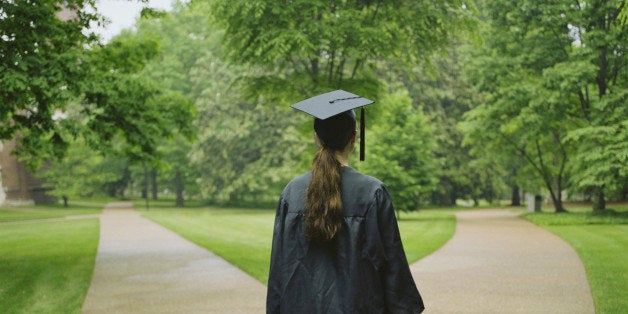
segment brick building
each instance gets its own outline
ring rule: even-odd
[[[56,199],[46,194],[47,189],[43,187],[43,180],[36,177],[27,170],[26,166],[10,153],[14,150],[16,144],[16,140],[12,140],[7,142],[0,142],[0,205],[9,205],[46,203],[55,202]]]

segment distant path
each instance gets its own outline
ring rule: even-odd
[[[105,208],[100,218],[100,240],[93,279],[82,309],[83,313],[223,313],[264,313],[266,289],[264,285],[212,253],[186,240],[169,230],[143,217],[139,213],[132,210],[132,204],[128,202],[111,203]]]
[[[592,297],[583,265],[578,255],[566,242],[549,232],[516,216],[519,214],[506,210],[472,210],[458,213],[455,236],[444,246],[433,254],[411,265],[411,270],[426,304],[426,313],[595,313]]]

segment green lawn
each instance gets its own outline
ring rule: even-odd
[[[91,280],[97,249],[99,233],[99,224],[97,218],[66,221],[22,223],[16,224],[0,224],[0,307],[3,313],[79,313]]]
[[[275,210],[227,209],[212,208],[192,209],[153,208],[149,211],[144,211],[145,216],[217,254],[246,272],[263,283],[267,282]],[[455,229],[455,219],[452,213],[430,210],[416,213],[403,213],[399,222],[402,239],[409,261],[415,261],[437,249],[450,239]]]
[[[8,206],[0,208],[0,223],[4,222],[8,222],[28,220],[46,219],[53,218],[61,218],[73,215],[80,215],[97,214],[101,213],[104,204],[94,203],[78,203],[76,204],[72,204],[68,207],[64,207],[60,204],[44,205],[32,205],[12,206]]]
[[[453,235],[455,231],[456,221],[454,212],[447,210],[423,210],[416,212],[401,213],[398,223],[402,240],[406,254],[409,263],[413,263],[437,250],[445,244]]]
[[[597,313],[618,313],[625,312],[628,307],[628,299],[625,294],[628,290],[628,206],[609,206],[614,210],[604,214],[594,214],[590,211],[590,207],[585,208],[581,207],[567,208],[572,212],[559,214],[547,213],[525,214],[525,218],[547,229],[567,241],[578,253],[585,267],[593,296]]]
[[[224,209],[213,208],[191,209],[152,209],[147,212],[142,212],[145,216],[177,233],[191,241],[217,254],[262,282],[267,282],[267,275],[270,255],[274,216],[274,211],[268,210]]]

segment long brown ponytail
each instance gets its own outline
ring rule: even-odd
[[[343,223],[343,209],[341,193],[341,165],[335,157],[335,152],[345,148],[355,133],[355,114],[351,111],[325,120],[316,119],[314,127],[321,145],[314,158],[312,165],[312,177],[307,192],[306,217],[306,228],[305,232],[306,238],[310,241],[324,242],[333,239]]]
[[[312,178],[307,191],[306,220],[306,237],[312,241],[327,241],[332,239],[340,228],[342,224],[343,211],[341,195],[341,165],[336,159],[332,150],[326,147],[322,147],[317,152],[313,162],[312,171]]]

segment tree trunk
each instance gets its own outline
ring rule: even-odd
[[[151,172],[152,194],[152,199],[157,201],[158,197],[157,176],[157,170],[154,168],[153,167]]]
[[[601,212],[605,210],[606,208],[606,204],[604,192],[603,187],[599,187],[595,189],[593,209],[594,212]]]
[[[143,185],[141,193],[141,197],[144,199],[147,199],[148,189],[148,183],[149,181],[148,176],[148,172],[146,166],[144,166],[144,176]]]
[[[512,187],[511,204],[509,205],[514,206],[521,206],[520,191],[519,186],[516,184],[515,183]]]
[[[566,211],[563,206],[562,197],[561,193],[559,190],[557,195],[555,190],[550,188],[550,195],[552,199],[553,205],[554,203],[555,212],[557,213],[566,212]]]
[[[184,207],[184,200],[183,196],[184,188],[182,177],[180,170],[177,170],[175,174],[175,183],[176,197],[175,206],[178,207]]]

